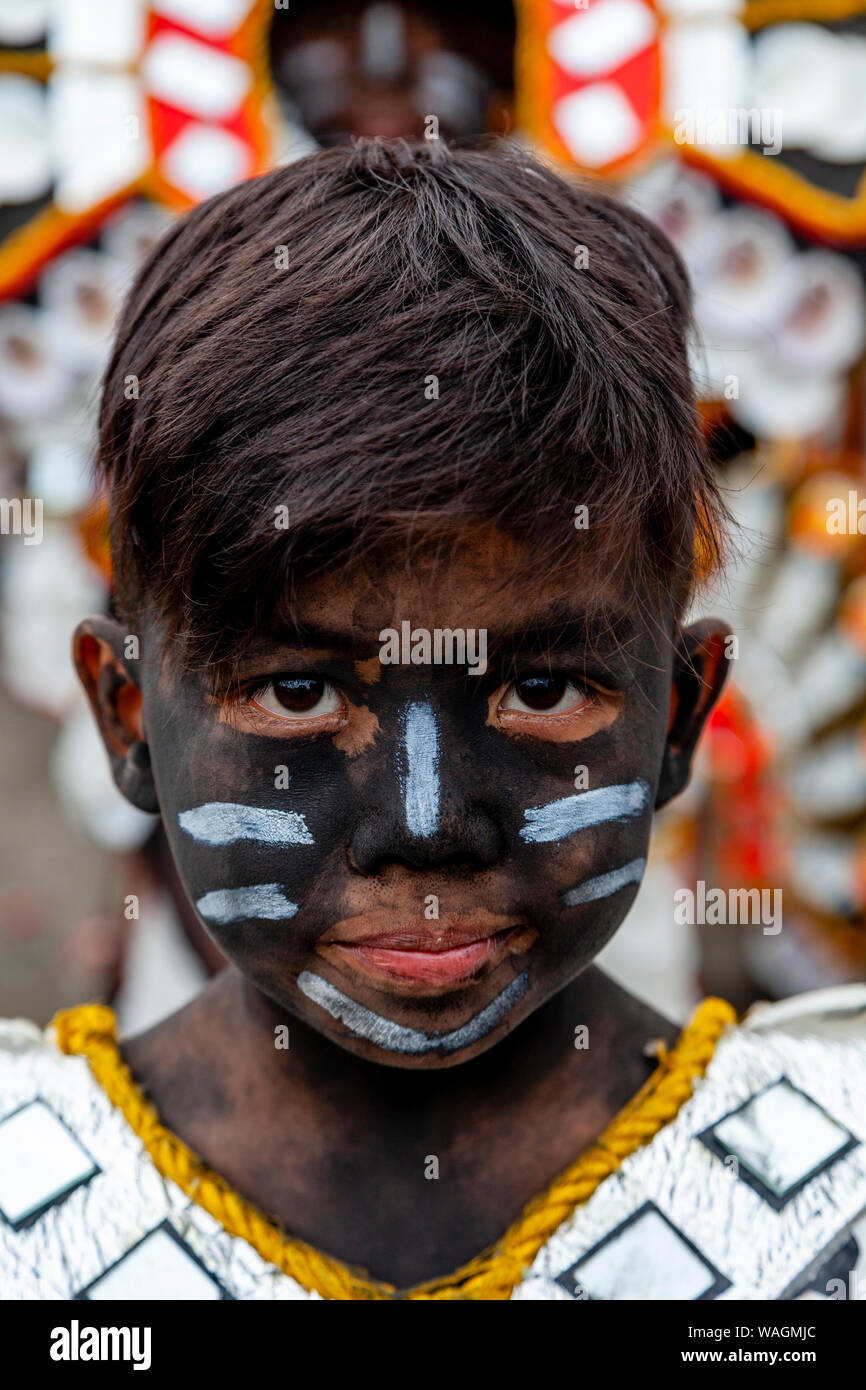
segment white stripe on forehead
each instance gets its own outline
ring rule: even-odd
[[[196,901],[196,908],[207,921],[220,925],[251,919],[274,920],[287,920],[297,913],[298,905],[287,898],[280,884],[261,884],[237,888],[216,890],[206,893]]]
[[[181,828],[194,839],[212,845],[223,845],[247,839],[275,845],[290,844],[312,845],[314,840],[301,813],[254,807],[228,802],[210,802],[178,814],[178,821]]]
[[[440,804],[440,789],[438,769],[439,739],[435,717],[432,708],[425,701],[408,705],[403,716],[403,744],[400,775],[406,824],[411,834],[418,837],[433,835],[438,825]]]
[[[481,1039],[494,1029],[529,989],[528,970],[523,970],[487,1006],[460,1028],[447,1033],[431,1033],[403,1026],[379,1016],[342,992],[335,986],[312,972],[302,972],[298,978],[298,986],[303,993],[338,1021],[344,1023],[353,1036],[365,1039],[384,1049],[408,1055],[419,1055],[429,1052],[455,1052]]]
[[[562,894],[563,904],[568,907],[599,900],[615,893],[627,885],[641,882],[647,862],[644,858],[638,858],[614,870],[585,880]]]
[[[526,809],[524,813],[527,823],[519,832],[523,840],[534,843],[558,841],[589,827],[611,821],[624,821],[640,815],[647,808],[650,788],[646,781],[639,779],[626,784],[612,785],[560,799],[539,807]]]

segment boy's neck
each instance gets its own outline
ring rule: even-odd
[[[672,1044],[679,1030],[592,967],[495,1047],[459,1067],[424,1071],[380,1066],[353,1056],[275,1006],[231,969],[224,971],[191,1005],[122,1048],[136,1076],[170,1127],[242,1193],[305,1240],[400,1286],[450,1271],[498,1237],[528,1199],[589,1145],[650,1074],[653,1064],[641,1051],[652,1037]],[[283,1027],[289,1030],[289,1049],[274,1046]],[[585,1047],[575,1047],[575,1028],[586,1026]]]

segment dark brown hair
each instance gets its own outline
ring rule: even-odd
[[[290,617],[292,586],[301,575],[395,544],[456,534],[477,523],[494,523],[526,542],[527,573],[512,578],[542,587],[552,572],[580,571],[582,592],[615,569],[619,583],[646,612],[669,600],[680,611],[695,581],[695,555],[717,560],[722,509],[702,439],[688,366],[689,290],[680,260],[660,230],[597,188],[563,178],[522,149],[490,142],[464,147],[374,140],[323,151],[210,199],[175,224],[153,253],[128,298],[103,386],[98,464],[109,487],[117,610],[133,624],[145,601],[187,663],[223,670],[250,636]],[[573,527],[575,506],[588,506],[589,530]],[[274,524],[279,505],[289,507],[289,529]],[[124,387],[136,377],[139,397]]]

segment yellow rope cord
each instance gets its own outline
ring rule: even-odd
[[[58,1046],[67,1054],[86,1055],[93,1075],[141,1141],[159,1171],[219,1222],[229,1234],[246,1239],[260,1255],[305,1288],[331,1300],[507,1300],[538,1252],[567,1217],[627,1158],[674,1118],[708,1065],[721,1032],[737,1018],[731,1006],[720,999],[705,999],[671,1051],[659,1048],[657,1069],[592,1146],[531,1201],[495,1245],[451,1274],[402,1292],[294,1238],[234,1190],[161,1122],[157,1111],[135,1083],[116,1043],[116,1024],[112,1010],[100,1005],[84,1005],[58,1014],[54,1020]]]

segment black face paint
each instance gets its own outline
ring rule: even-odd
[[[351,658],[321,657],[314,672],[342,693],[352,710],[362,711],[374,732],[351,748],[329,731],[283,729],[275,717],[264,733],[241,725],[208,695],[202,682],[145,667],[145,715],[160,806],[179,875],[203,922],[229,960],[266,995],[349,1049],[384,1063],[445,1066],[491,1044],[575,977],[613,934],[630,904],[643,870],[666,730],[672,656],[646,636],[630,645],[615,715],[565,738],[555,717],[536,716],[533,735],[490,718],[491,691],[504,680],[494,667],[482,678],[444,667],[384,666],[373,680],[361,680]],[[273,672],[297,670],[282,653]],[[576,764],[588,771],[576,788]]]

